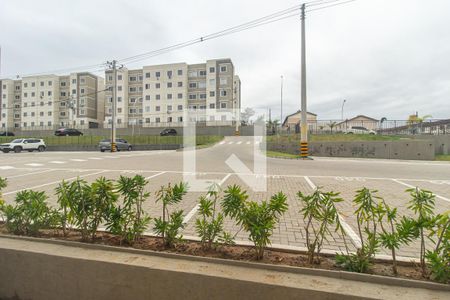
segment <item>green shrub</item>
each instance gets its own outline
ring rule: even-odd
[[[117,189],[123,200],[123,206],[117,206],[111,205],[108,210],[109,214],[107,218],[107,230],[114,234],[118,234],[121,238],[121,242],[125,241],[126,243],[131,244],[138,240],[146,229],[150,221],[150,217],[144,212],[142,207],[144,202],[149,198],[150,193],[145,191],[145,188],[148,182],[142,175],[137,175],[131,178],[129,177],[120,176],[117,185]],[[116,203],[115,199],[112,203]]]
[[[167,247],[173,247],[175,241],[181,239],[179,235],[179,231],[184,228],[183,219],[183,210],[176,211],[170,214],[168,210],[168,206],[176,204],[182,201],[184,195],[187,193],[188,187],[186,183],[180,182],[179,184],[164,186],[163,185],[156,194],[156,203],[161,202],[162,204],[162,217],[156,218],[155,221],[154,231],[163,238],[164,244]]]
[[[448,211],[441,215],[437,215],[434,219],[434,227],[431,231],[430,236],[435,237],[435,246],[433,250],[427,250],[425,257],[427,261],[427,265],[429,268],[431,273],[430,276],[432,280],[438,281],[442,283],[449,283],[450,279],[450,211]]]
[[[25,190],[17,193],[15,200],[15,205],[2,205],[1,209],[6,219],[6,227],[9,232],[21,235],[37,235],[40,229],[50,228],[55,225],[54,223],[57,215],[55,211],[51,210],[48,206],[46,201],[47,197],[44,192],[38,192],[30,190]]]
[[[3,219],[3,210],[5,203],[2,197],[2,193],[1,193],[3,189],[7,186],[7,180],[4,178],[0,177],[0,215]]]
[[[256,254],[256,259],[262,259],[264,254],[264,250],[266,246],[271,244],[270,238],[276,225],[279,221],[279,217],[288,210],[287,197],[281,191],[271,197],[270,201],[264,201],[260,203],[252,201],[247,201],[248,196],[245,191],[243,193],[239,186],[234,185],[229,187],[225,192],[225,195],[222,201],[222,206],[225,216],[229,216],[249,234],[249,240],[254,243]]]

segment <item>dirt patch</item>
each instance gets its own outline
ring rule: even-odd
[[[344,270],[335,264],[334,257],[330,256],[321,257],[320,263],[310,264],[308,261],[307,256],[303,253],[284,251],[266,250],[262,260],[255,260],[255,252],[253,248],[249,246],[237,246],[219,245],[212,249],[208,250],[203,249],[200,242],[185,240],[179,242],[172,248],[165,248],[161,238],[150,236],[144,236],[132,245],[123,244],[118,236],[104,232],[98,232],[95,240],[89,243],[112,246],[118,246],[139,249],[182,254],[205,257],[228,259],[243,261],[254,262],[263,264],[282,265],[329,270]],[[403,263],[398,266],[398,275],[394,275],[392,271],[392,265],[387,263],[380,263],[376,262],[370,269],[370,274],[426,281],[431,280],[422,276],[419,266],[412,263]],[[67,236],[64,238],[62,230],[41,230],[37,237],[78,242],[83,242],[79,230],[69,230]],[[5,228],[4,224],[0,224],[0,233],[5,234],[9,234]]]

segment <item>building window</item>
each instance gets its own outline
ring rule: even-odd
[[[202,70],[200,71],[199,72],[199,76],[206,76],[206,70]]]
[[[81,94],[84,94],[85,91],[83,87],[80,91]]]
[[[172,117],[168,117],[167,120],[168,123],[171,123],[172,121]]]
[[[156,83],[155,86],[158,90],[160,87],[160,83]]]
[[[168,82],[167,84],[167,88],[172,88],[172,82]]]
[[[27,97],[27,93],[24,93],[24,98],[26,98]]]
[[[122,97],[117,97],[117,101],[119,102],[122,102]],[[112,99],[112,98],[111,97],[111,99]],[[111,101],[112,103],[112,100]]]
[[[145,112],[150,112],[150,106],[146,106],[145,108]]]
[[[52,81],[48,81],[48,86],[52,86]]]
[[[160,76],[160,72],[158,71],[159,72],[155,72],[155,75],[158,79]]]
[[[118,113],[122,113],[122,108],[119,108],[117,109]],[[110,109],[110,113],[112,113],[112,109]]]
[[[72,79],[72,84],[76,84],[77,80],[76,82],[76,79]]]
[[[133,81],[131,82],[137,81],[137,77],[135,76],[130,76],[129,79],[129,81]]]
[[[156,106],[155,109],[155,111],[160,111],[160,106]]]
[[[145,84],[145,89],[150,89],[150,84]]]
[[[24,83],[24,88],[27,88],[28,87],[28,83]]]
[[[113,80],[112,75],[109,75],[108,77],[108,81],[112,81]]]
[[[172,111],[172,105],[168,105],[167,107],[167,111]]]
[[[145,121],[145,123],[150,123],[150,118],[146,118]]]
[[[158,93],[156,96],[156,100],[160,100],[160,95]]]
[[[197,98],[196,95],[197,94],[190,94],[189,97],[190,100],[195,100]]]
[[[228,95],[227,94],[226,90],[221,90],[220,92],[220,96],[224,97]]]
[[[221,108],[223,109],[227,108],[227,104],[225,102],[221,102],[223,103],[220,103]]]
[[[203,93],[199,95],[199,98],[202,99],[206,99],[206,94]]]
[[[189,73],[189,77],[197,77],[197,71],[190,71]]]
[[[172,78],[173,73],[172,72],[170,69],[168,72],[167,70],[167,76],[169,79]]]
[[[130,87],[129,90],[129,92],[136,92],[137,91],[136,87]]]
[[[209,97],[215,97],[215,91],[210,91],[209,95],[211,96]]]
[[[40,86],[43,87],[44,86],[44,82],[42,82],[44,81],[40,82]]]
[[[117,86],[117,90],[120,91],[122,91],[122,86]]]
[[[179,81],[177,84],[178,87],[182,87],[183,86],[183,82]]]
[[[146,72],[148,73],[145,73],[145,77],[148,78],[150,78],[150,72]]]
[[[213,103],[212,102],[209,106],[210,109],[215,109],[215,104]]]
[[[72,89],[72,95],[75,95],[76,93],[76,89]]]
[[[220,85],[226,85],[227,83],[227,78],[220,78]]]
[[[194,83],[189,83],[189,88],[197,88],[197,83],[193,82]]]
[[[172,99],[172,94],[167,94],[167,99],[170,100]]]
[[[183,71],[181,69],[177,71],[178,76],[179,76],[183,75]]]
[[[227,67],[225,66],[221,66],[220,68],[220,72],[227,72]]]
[[[182,111],[183,109],[183,105],[178,105],[178,111]]]
[[[81,78],[80,81],[81,84],[84,84],[85,83],[85,79],[83,78]]]
[[[178,93],[177,96],[178,99],[182,99],[183,98],[183,94],[182,93]]]
[[[215,67],[210,67],[209,70],[210,73],[215,73]]]
[[[136,98],[130,98],[130,102],[133,103],[137,102],[136,101]]]
[[[119,119],[117,119],[117,123],[120,124],[122,123],[122,121],[119,117]]]
[[[61,92],[61,96],[64,97],[66,96],[66,92]]]
[[[123,77],[121,76],[123,75],[119,74],[117,79],[121,81]]]
[[[35,82],[32,82],[31,85],[31,87],[35,87]]]
[[[155,120],[156,123],[160,123],[160,118],[158,117],[156,117]]]
[[[146,95],[145,98],[145,100],[150,100],[150,95]]]
[[[50,110],[48,113],[48,116],[52,116],[52,112]]]

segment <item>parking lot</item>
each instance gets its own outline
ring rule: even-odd
[[[412,215],[406,206],[410,196],[404,190],[416,186],[436,193],[436,212],[450,211],[450,163],[440,162],[400,161],[320,158],[308,161],[267,158],[267,173],[261,174],[236,172],[227,165],[226,161],[233,153],[252,171],[254,156],[259,150],[259,141],[251,137],[229,137],[212,147],[196,151],[196,175],[198,179],[215,180],[224,188],[234,184],[241,185],[248,190],[251,200],[265,200],[278,191],[283,191],[288,197],[289,210],[283,217],[271,240],[274,247],[302,250],[305,244],[304,222],[300,213],[301,205],[296,195],[298,191],[309,194],[317,187],[321,187],[325,190],[338,192],[346,200],[338,204],[341,220],[344,225],[350,249],[354,250],[360,242],[356,233],[356,220],[353,215],[352,200],[356,190],[365,187],[378,190],[380,195],[392,206],[397,207],[400,215]],[[153,195],[144,207],[151,217],[159,217],[161,206],[155,203],[154,193],[163,185],[180,182],[188,172],[183,169],[183,151],[145,151],[140,152],[120,152],[116,153],[84,152],[0,153],[0,176],[8,178],[8,186],[3,191],[3,197],[8,203],[12,202],[17,192],[26,189],[45,191],[51,204],[56,204],[54,192],[55,188],[61,180],[73,180],[79,177],[90,182],[101,176],[111,179],[117,179],[120,175],[129,176],[140,174],[149,180],[148,189]],[[191,191],[174,209],[184,209],[186,226],[182,234],[187,238],[195,238],[195,223],[198,198],[205,192]],[[255,192],[243,181],[244,177],[261,176],[267,179],[267,191]],[[344,242],[341,237],[332,235],[325,243],[324,250],[335,251],[345,251]],[[405,257],[414,257],[418,255],[418,244],[412,244],[399,250],[399,255]],[[238,229],[230,220],[226,220],[225,228],[234,234]],[[237,240],[242,243],[249,243],[244,231],[237,234]]]

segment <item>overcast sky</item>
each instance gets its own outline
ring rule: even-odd
[[[450,118],[450,0],[358,0],[347,4],[309,13],[307,17],[307,58],[308,110],[317,114],[319,119],[340,119],[342,100],[347,99],[344,111],[345,119],[361,113],[375,118],[404,119],[418,110],[420,116],[430,114],[435,118]],[[302,2],[291,0],[231,0],[223,1],[199,0],[141,1],[137,0],[111,1],[83,0],[79,1],[45,0],[0,0],[0,44],[2,48],[1,76],[25,74],[103,63],[108,60],[126,57],[157,49],[202,36],[297,5]],[[127,66],[131,69],[147,65],[180,62],[197,63],[216,58],[231,58],[242,81],[242,106],[264,109],[271,107],[273,116],[280,115],[280,76],[284,75],[284,116],[300,108],[300,20],[294,17],[175,51]]]

